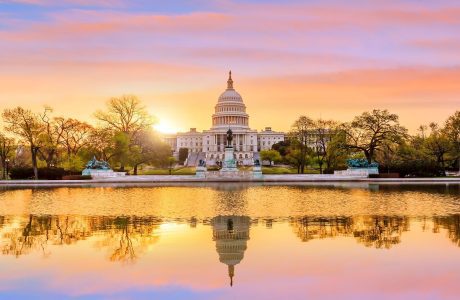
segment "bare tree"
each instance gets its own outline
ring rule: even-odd
[[[107,102],[107,111],[97,111],[94,116],[105,125],[116,132],[122,132],[130,135],[134,135],[142,130],[149,128],[155,123],[155,119],[150,115],[148,113],[145,107],[137,97],[132,95],[125,95],[119,98],[112,98]]]
[[[40,117],[32,112],[21,107],[17,107],[13,109],[5,109],[2,115],[4,123],[6,123],[6,130],[16,135],[29,145],[31,153],[32,164],[35,179],[38,179],[37,154],[43,143],[42,135],[46,133],[46,129]]]
[[[119,98],[111,98],[107,104],[107,111],[97,111],[94,116],[106,127],[113,132],[114,136],[126,136],[128,139],[128,149],[130,150],[134,143],[135,138],[141,131],[149,129],[155,123],[155,119],[150,115],[137,97],[132,95],[125,95]],[[120,170],[124,172],[125,162],[125,158],[120,161]],[[124,157],[129,153],[125,153],[120,157]]]
[[[114,154],[114,144],[112,132],[103,128],[93,128],[90,132],[88,137],[88,141],[89,149],[93,154],[106,161],[108,161]]]
[[[43,113],[40,117],[45,127],[45,133],[43,136],[43,146],[40,148],[39,153],[41,157],[46,163],[48,168],[55,164],[59,154],[59,147],[62,145],[65,131],[69,129],[72,125],[70,119],[66,119],[62,117],[58,117],[50,118],[48,114],[53,110],[47,107]]]
[[[66,150],[68,158],[72,155],[77,155],[78,153],[84,146],[88,141],[91,132],[93,128],[92,126],[84,122],[79,121],[75,119],[67,119],[66,123],[70,125],[66,126],[63,131],[63,136],[62,143]]]

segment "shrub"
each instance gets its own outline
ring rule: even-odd
[[[54,180],[58,180],[62,179],[62,176],[66,174],[66,171],[62,168],[39,168],[38,171],[38,178],[41,179]],[[15,168],[12,168],[10,172],[10,178],[13,179],[33,179],[34,175],[33,168],[28,167],[24,168],[19,167]]]
[[[62,180],[89,180],[93,178],[89,175],[66,175],[62,177]]]
[[[60,180],[66,173],[66,171],[62,168],[39,168],[38,173],[38,175],[39,179],[56,180]]]
[[[15,167],[10,170],[10,178],[13,179],[33,179],[34,175],[33,168],[25,167]]]
[[[370,173],[369,178],[400,178],[400,174],[398,173],[381,173],[379,174],[371,174]]]

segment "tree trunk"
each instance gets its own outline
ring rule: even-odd
[[[6,179],[6,163],[4,159],[2,157],[1,161],[2,171],[2,179]]]
[[[319,164],[320,172],[320,174],[323,174],[323,168],[322,167],[323,163],[321,162],[317,163]]]
[[[372,163],[372,152],[368,151],[364,151],[365,156],[369,164]]]
[[[445,176],[446,176],[445,167],[444,158],[442,155],[440,158],[441,167],[442,171],[442,175]]]
[[[133,170],[133,175],[138,175],[138,166],[139,165],[135,164]]]
[[[32,165],[34,173],[34,176],[35,180],[38,180],[38,175],[37,160],[37,156],[38,148],[31,146],[31,149]]]

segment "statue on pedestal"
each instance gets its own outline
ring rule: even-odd
[[[232,146],[233,134],[232,130],[229,128],[227,132],[227,147],[231,147]]]
[[[94,155],[93,159],[92,159],[86,164],[85,169],[102,170],[111,170],[110,165],[105,161],[98,161]]]

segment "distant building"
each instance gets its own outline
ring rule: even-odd
[[[235,158],[238,165],[253,165],[254,159],[259,159],[259,151],[271,149],[272,145],[278,142],[284,141],[286,135],[282,132],[277,132],[268,127],[261,131],[250,129],[249,124],[249,116],[246,112],[246,107],[241,96],[233,87],[233,82],[230,70],[227,85],[227,89],[219,96],[212,119],[212,128],[199,133],[195,128],[191,128],[189,132],[178,133],[175,135],[166,135],[164,139],[172,148],[177,158],[180,148],[187,148],[189,152],[187,161],[187,165],[196,166],[199,160],[205,160],[208,165],[216,165],[222,162],[224,155],[224,150],[226,143],[226,132],[230,127],[233,132],[233,145],[235,149]]]

